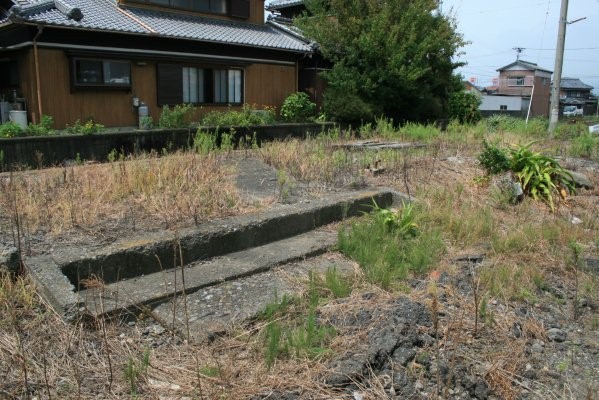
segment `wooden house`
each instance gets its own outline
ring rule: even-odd
[[[91,118],[107,126],[137,126],[139,104],[144,103],[149,107],[150,116],[157,120],[163,106],[187,103],[196,105],[200,113],[251,104],[279,108],[286,96],[298,90],[299,62],[312,54],[312,47],[300,36],[291,34],[275,24],[264,21],[264,0],[0,0],[0,92],[3,102],[26,109],[29,122],[39,122],[42,115],[53,116],[57,128]]]

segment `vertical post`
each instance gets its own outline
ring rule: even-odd
[[[554,72],[554,82],[552,87],[550,111],[549,134],[553,134],[557,125],[559,114],[559,96],[561,85],[561,80],[566,31],[568,6],[568,0],[562,0],[561,2],[560,17],[558,35],[555,61]]]

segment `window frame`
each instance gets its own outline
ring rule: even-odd
[[[97,89],[122,90],[131,91],[133,84],[132,68],[130,60],[96,57],[71,57],[70,68],[71,85],[72,89]],[[99,74],[100,78],[100,82],[83,82],[79,79],[80,73],[78,66],[80,62],[97,62],[100,66]],[[106,82],[106,70],[109,63],[127,64],[128,68],[128,82]]]
[[[222,106],[226,105],[239,106],[244,105],[245,95],[245,71],[244,67],[230,66],[194,64],[158,63],[156,66],[157,91],[156,96],[158,106],[173,105],[186,103],[196,106]],[[192,100],[191,95],[191,87],[185,87],[184,84],[191,85],[191,80],[186,80],[184,76],[185,72],[189,72],[192,68],[196,70],[196,77],[200,75],[199,70],[202,70],[203,79],[201,85],[198,78],[197,85],[198,92],[197,99],[204,99],[204,101],[197,101],[183,102],[186,98]],[[217,71],[225,73],[224,86],[220,88],[226,99],[223,101],[217,101]],[[233,92],[234,99],[231,99],[230,77],[231,71],[238,72],[239,83],[234,79],[235,89]],[[202,95],[199,91],[201,86],[204,91]],[[231,101],[238,97],[239,101]]]

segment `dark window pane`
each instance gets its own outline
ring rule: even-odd
[[[170,64],[157,64],[157,101],[159,106],[166,105],[173,105],[182,103],[183,99],[183,71],[182,66]]]
[[[76,82],[79,83],[91,83],[91,84],[103,82],[102,66],[102,61],[98,60],[76,60],[75,69],[76,67]]]
[[[165,5],[169,5],[169,0],[148,0],[149,3],[154,4]]]
[[[198,11],[202,11],[206,12],[210,11],[210,0],[192,0],[192,9]]]
[[[211,5],[210,6],[212,12],[225,14],[226,12],[226,0],[210,0]]]
[[[170,0],[170,5],[174,7],[181,8],[190,8],[190,0]]]
[[[111,84],[130,84],[131,80],[130,62],[110,61],[104,61],[103,68],[104,66],[104,75],[103,79],[104,83]]]

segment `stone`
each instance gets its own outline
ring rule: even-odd
[[[572,176],[572,180],[571,181],[574,185],[576,187],[581,187],[585,189],[592,189],[595,187],[594,186],[590,180],[586,175],[576,172],[567,170],[569,171],[566,171]]]
[[[12,274],[16,274],[19,270],[19,260],[18,251],[16,247],[10,246],[5,247],[0,247],[0,272],[4,271]]]
[[[565,341],[567,336],[566,332],[560,329],[556,328],[552,328],[547,331],[547,335],[550,341],[551,340],[557,342],[563,342]]]

